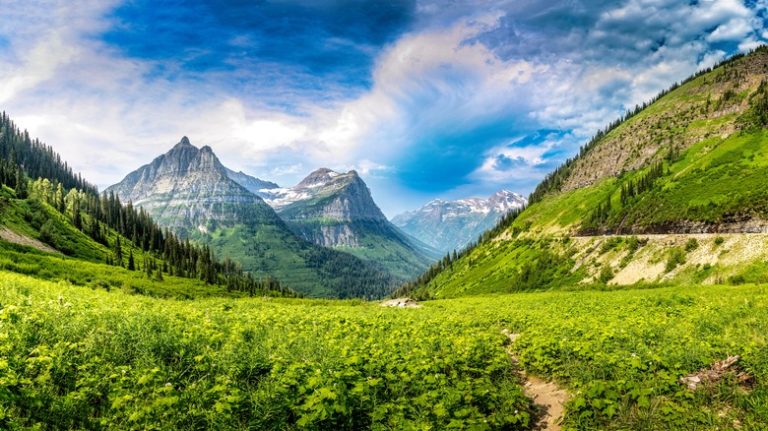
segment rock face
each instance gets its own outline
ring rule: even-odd
[[[392,222],[404,232],[437,249],[444,253],[462,249],[477,238],[483,232],[493,227],[503,215],[511,210],[521,208],[527,204],[527,200],[522,196],[507,190],[502,190],[485,199],[479,198],[472,198],[454,201],[434,200],[417,210],[401,214],[393,218]]]
[[[273,188],[278,186],[240,173],[236,173],[223,166],[209,147],[195,148],[185,136],[171,150],[129,174],[119,183],[106,189],[107,194],[113,192],[124,202],[130,202],[146,210],[161,226],[168,227],[184,237],[209,245],[217,256],[232,259],[256,277],[275,277],[285,285],[309,296],[342,297],[380,297],[388,294],[399,281],[378,265],[373,265],[347,253],[322,248],[297,236],[264,200],[231,178],[244,182],[248,187]],[[330,231],[323,231],[328,238],[345,238],[349,233]]]
[[[104,190],[108,193],[113,192],[124,202],[130,202],[145,209],[158,223],[184,233],[189,229],[195,229],[204,233],[220,227],[230,227],[237,224],[253,222],[256,216],[259,222],[276,223],[276,217],[263,200],[235,182],[229,179],[226,168],[222,165],[209,146],[205,146],[199,149],[191,144],[187,137],[183,137],[171,150],[126,176],[121,182]]]
[[[274,208],[278,214],[300,237],[322,246],[342,249],[362,258],[379,263],[400,277],[407,278],[417,275],[427,267],[436,256],[435,251],[404,234],[390,223],[375,203],[366,184],[354,170],[346,173],[339,173],[326,168],[321,168],[311,173],[294,187],[265,190],[265,201]]]
[[[286,220],[294,221],[323,219],[340,222],[361,221],[370,221],[387,222],[386,218],[374,201],[367,186],[354,170],[346,173],[337,173],[325,167],[312,172],[295,187],[269,190],[265,200],[270,205]],[[330,244],[334,245],[346,245],[344,244]]]

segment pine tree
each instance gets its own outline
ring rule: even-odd
[[[116,239],[115,244],[114,252],[115,258],[115,262],[117,266],[122,266],[122,259],[123,257],[122,252],[122,248],[121,243],[119,235]]]

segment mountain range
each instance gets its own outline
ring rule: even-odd
[[[264,200],[230,178],[232,172],[223,166],[210,147],[196,148],[185,136],[171,150],[129,174],[120,182],[106,189],[107,194],[113,193],[123,201],[144,209],[162,226],[170,228],[185,238],[206,244],[218,255],[239,262],[244,269],[260,277],[273,276],[287,286],[305,295],[338,297],[359,296],[380,296],[387,293],[399,280],[380,264],[362,260],[350,254],[316,245],[297,236]],[[240,175],[241,180],[251,180]]]
[[[502,190],[486,198],[472,198],[450,201],[438,199],[430,202],[419,209],[401,214],[392,218],[392,223],[408,234],[445,254],[457,250],[461,250],[477,239],[482,233],[496,225],[502,216],[514,209],[522,209],[527,203],[527,199],[516,193],[506,190]]]
[[[356,172],[338,173],[326,168],[317,169],[294,187],[281,188],[277,184],[225,168],[208,145],[198,149],[192,145],[187,137],[183,137],[171,150],[129,174],[119,183],[107,188],[106,192],[115,194],[123,201],[144,209],[160,224],[187,238],[209,244],[216,253],[242,263],[246,270],[262,276],[268,275],[277,277],[284,283],[305,294],[316,294],[314,283],[333,287],[322,290],[324,296],[334,296],[339,283],[350,284],[349,277],[361,278],[355,284],[376,279],[373,290],[378,291],[421,274],[440,254],[430,247],[408,236],[390,223],[375,203],[367,186]],[[343,271],[351,274],[340,276],[328,268],[339,268],[342,260],[351,266]],[[329,267],[321,271],[316,268],[318,257],[312,254],[321,254],[322,265]],[[364,273],[356,275],[352,273],[359,270]]]

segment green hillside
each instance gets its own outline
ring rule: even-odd
[[[355,246],[338,245],[331,248],[335,250],[347,253],[380,267],[392,275],[395,280],[401,281],[410,279],[424,271],[436,258],[436,251],[412,238],[407,237],[387,222],[375,220],[343,221],[310,219],[299,222],[287,221],[288,226],[300,236],[306,237],[324,229],[348,229],[355,233]]]
[[[166,270],[162,276],[158,274],[164,265],[163,260],[133,244],[130,240],[109,229],[104,229],[103,242],[98,242],[71,224],[70,218],[40,200],[33,198],[17,199],[12,189],[4,187],[0,191],[0,270],[24,274],[38,279],[56,281],[63,280],[74,285],[109,290],[122,290],[126,292],[161,297],[191,298],[209,296],[242,296],[250,293],[239,289],[229,289],[224,284],[208,283],[198,278],[172,276]],[[115,248],[119,237],[122,254],[125,258],[123,265],[114,264]],[[280,295],[292,293],[266,290],[251,291],[250,294]],[[157,265],[150,275],[144,265]],[[133,257],[134,269],[129,269],[129,256]],[[84,216],[86,225],[92,221]]]
[[[732,59],[706,73],[702,73],[662,94],[654,103],[638,109],[596,136],[576,157],[548,176],[532,195],[532,204],[515,219],[507,222],[495,234],[454,262],[427,278],[417,287],[409,286],[407,290],[417,290],[421,296],[445,296],[555,288],[579,283],[588,285],[689,282],[735,282],[768,280],[762,260],[767,256],[760,233],[768,230],[768,49],[761,48],[750,54]],[[729,235],[729,243],[722,248],[723,235]],[[698,233],[700,237],[679,237]],[[643,277],[627,273],[641,272]]]

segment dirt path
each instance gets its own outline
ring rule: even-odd
[[[542,414],[534,429],[545,431],[560,431],[561,427],[560,423],[564,415],[564,406],[569,397],[568,392],[553,382],[548,382],[537,377],[528,375],[521,369],[520,374],[525,381],[524,388],[525,395],[533,400],[534,404],[541,410]],[[519,335],[506,330],[502,332],[513,344]],[[517,358],[509,348],[508,352],[515,362],[517,362]]]
[[[60,254],[60,252],[36,239],[19,234],[5,227],[0,227],[0,239],[13,243],[32,247],[44,252]]]

